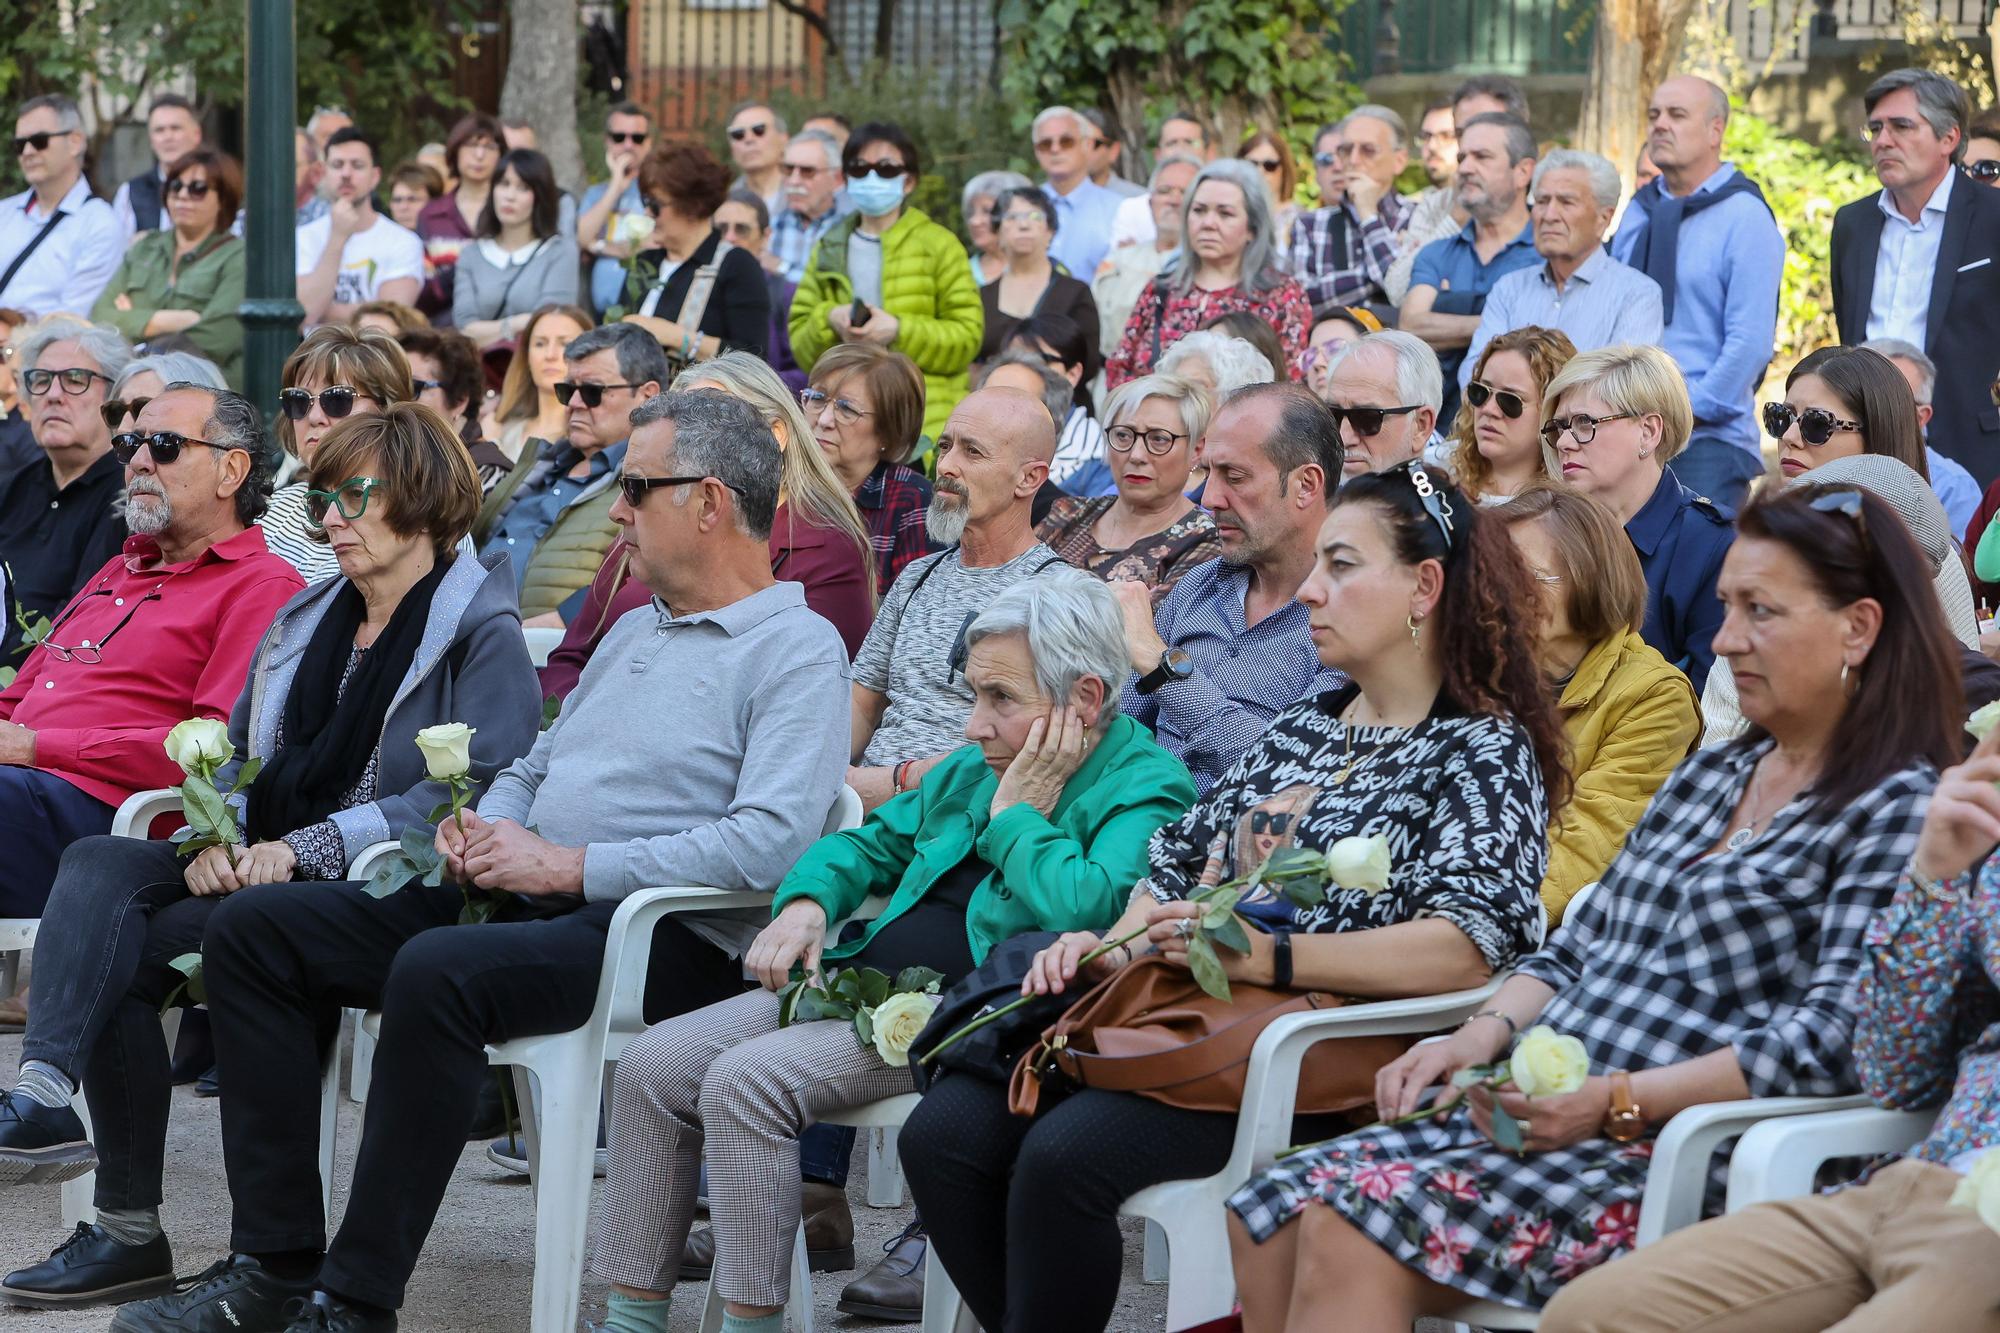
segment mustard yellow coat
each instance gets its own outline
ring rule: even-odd
[[[1573,794],[1550,827],[1548,869],[1540,890],[1553,927],[1578,889],[1601,878],[1659,788],[1700,738],[1702,720],[1690,680],[1633,630],[1600,641],[1585,656],[1562,692],[1559,706],[1570,751]]]

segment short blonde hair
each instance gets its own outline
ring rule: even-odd
[[[1612,412],[1661,416],[1663,425],[1657,457],[1663,465],[1679,454],[1686,445],[1693,429],[1693,413],[1685,381],[1676,363],[1661,349],[1651,346],[1620,344],[1577,354],[1549,382],[1543,394],[1543,421],[1553,416],[1559,403],[1574,390],[1592,391]]]
[[[1136,412],[1145,399],[1157,397],[1177,405],[1189,441],[1190,457],[1199,448],[1215,409],[1215,400],[1203,386],[1171,374],[1158,373],[1129,380],[1113,391],[1105,406],[1102,425],[1108,430]]]

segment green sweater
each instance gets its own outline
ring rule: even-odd
[[[1098,745],[1066,785],[1050,817],[1023,802],[989,815],[998,779],[975,744],[962,747],[933,769],[918,786],[883,805],[860,827],[821,838],[786,875],[773,902],[774,915],[796,898],[814,900],[836,924],[874,895],[889,895],[889,903],[859,940],[826,951],[830,962],[854,955],[885,925],[909,910],[948,872],[974,852],[995,870],[974,889],[966,914],[967,940],[976,963],[1003,940],[1031,930],[1104,930],[1122,914],[1134,885],[1148,872],[1147,846],[1154,831],[1180,818],[1194,803],[1196,790],[1183,764],[1158,745],[1143,726],[1120,714],[1111,718]]]
[[[177,275],[173,268],[176,234],[170,230],[146,233],[133,243],[90,311],[91,320],[113,326],[131,343],[143,342],[148,321],[160,310],[194,310],[201,319],[184,332],[204,356],[216,363],[231,387],[242,387],[243,331],[238,312],[244,298],[246,249],[242,240],[224,233],[210,237],[184,259]],[[130,298],[130,310],[117,309],[116,300],[122,294]]]

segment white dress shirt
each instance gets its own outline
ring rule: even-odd
[[[0,293],[0,305],[21,310],[34,318],[61,311],[86,316],[124,256],[124,234],[110,205],[93,194],[87,180],[80,177],[58,207],[63,216]],[[0,202],[0,273],[4,273],[47,224],[49,216],[38,209],[32,188]]]
[[[1912,224],[1897,209],[1887,188],[1876,197],[1884,219],[1866,328],[1867,339],[1897,338],[1919,347],[1925,347],[1931,291],[1951,193],[1958,170],[1948,169],[1922,210],[1916,223]]]

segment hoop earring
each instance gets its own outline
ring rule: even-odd
[[[1406,621],[1414,646],[1421,650],[1420,623],[1412,614],[1406,617]]]
[[[1856,693],[1856,689],[1850,687],[1850,665],[1843,660],[1840,676],[1840,681],[1844,696],[1850,698]]]

